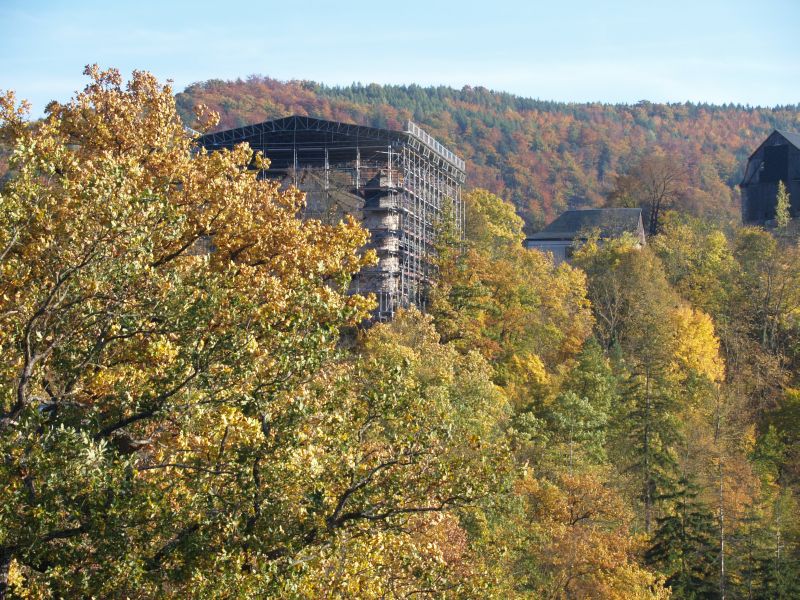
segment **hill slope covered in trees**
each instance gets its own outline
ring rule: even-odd
[[[599,205],[613,188],[616,175],[627,172],[643,155],[666,154],[683,163],[688,202],[696,213],[738,219],[739,197],[736,187],[747,157],[772,129],[800,130],[800,106],[757,108],[729,105],[638,103],[634,105],[570,104],[530,99],[480,88],[461,88],[355,84],[345,87],[331,87],[308,81],[283,82],[256,76],[244,80],[228,81],[212,80],[191,85],[176,97],[180,113],[187,122],[193,121],[193,107],[200,102],[221,113],[220,130],[296,113],[381,127],[402,128],[408,118],[418,123],[468,161],[468,186],[485,188],[513,201],[531,230],[565,209]]]

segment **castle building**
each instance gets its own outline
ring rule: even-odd
[[[465,215],[460,191],[465,178],[465,162],[410,120],[403,131],[369,127],[302,116],[292,116],[200,136],[199,143],[211,151],[246,142],[270,160],[270,166],[259,176],[278,180],[306,192],[307,202],[304,217],[335,223],[348,214],[356,217],[370,233],[368,248],[375,249],[379,264],[363,270],[355,277],[351,287],[352,293],[375,293],[378,306],[375,317],[381,320],[389,319],[398,308],[414,305],[425,310],[429,285],[435,274],[435,247],[438,227],[446,216],[454,220],[457,229],[463,237]]]

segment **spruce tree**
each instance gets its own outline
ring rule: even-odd
[[[671,506],[667,514],[657,520],[658,526],[653,537],[653,543],[645,555],[646,561],[667,575],[666,584],[671,587],[675,597],[687,599],[714,598],[718,596],[716,576],[716,527],[714,515],[708,507],[698,499],[698,487],[689,479],[683,476],[678,482],[675,492],[665,499],[670,502]]]
[[[755,574],[754,598],[787,600],[800,597],[800,564],[796,534],[796,526],[792,519],[792,515],[796,514],[796,503],[789,490],[779,490],[770,503],[771,505],[766,519],[761,520],[759,529],[756,533],[757,542],[753,550]]]

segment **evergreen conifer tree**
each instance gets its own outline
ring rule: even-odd
[[[658,519],[658,526],[653,537],[653,543],[646,553],[646,560],[668,576],[666,584],[671,587],[674,597],[688,599],[712,598],[717,596],[715,541],[716,532],[714,515],[711,510],[698,499],[698,487],[689,479],[683,476],[678,482],[675,492],[665,499],[672,500],[671,510],[664,516]]]

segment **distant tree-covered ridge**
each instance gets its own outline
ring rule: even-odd
[[[767,108],[732,105],[639,103],[632,105],[562,103],[530,99],[477,87],[465,87],[459,90],[444,86],[355,84],[343,87],[331,87],[308,81],[283,81],[253,76],[245,80],[228,81],[214,80],[193,84],[177,96],[178,111],[190,123],[196,103],[203,103],[221,114],[219,130],[294,114],[301,114],[380,127],[401,128],[411,118],[468,161],[467,186],[485,188],[512,200],[525,220],[527,230],[535,229],[565,209],[600,205],[614,187],[617,175],[627,173],[644,155],[663,155],[681,161],[687,175],[684,205],[697,215],[716,215],[722,220],[739,218],[738,184],[747,157],[772,129],[800,130],[800,105]]]

